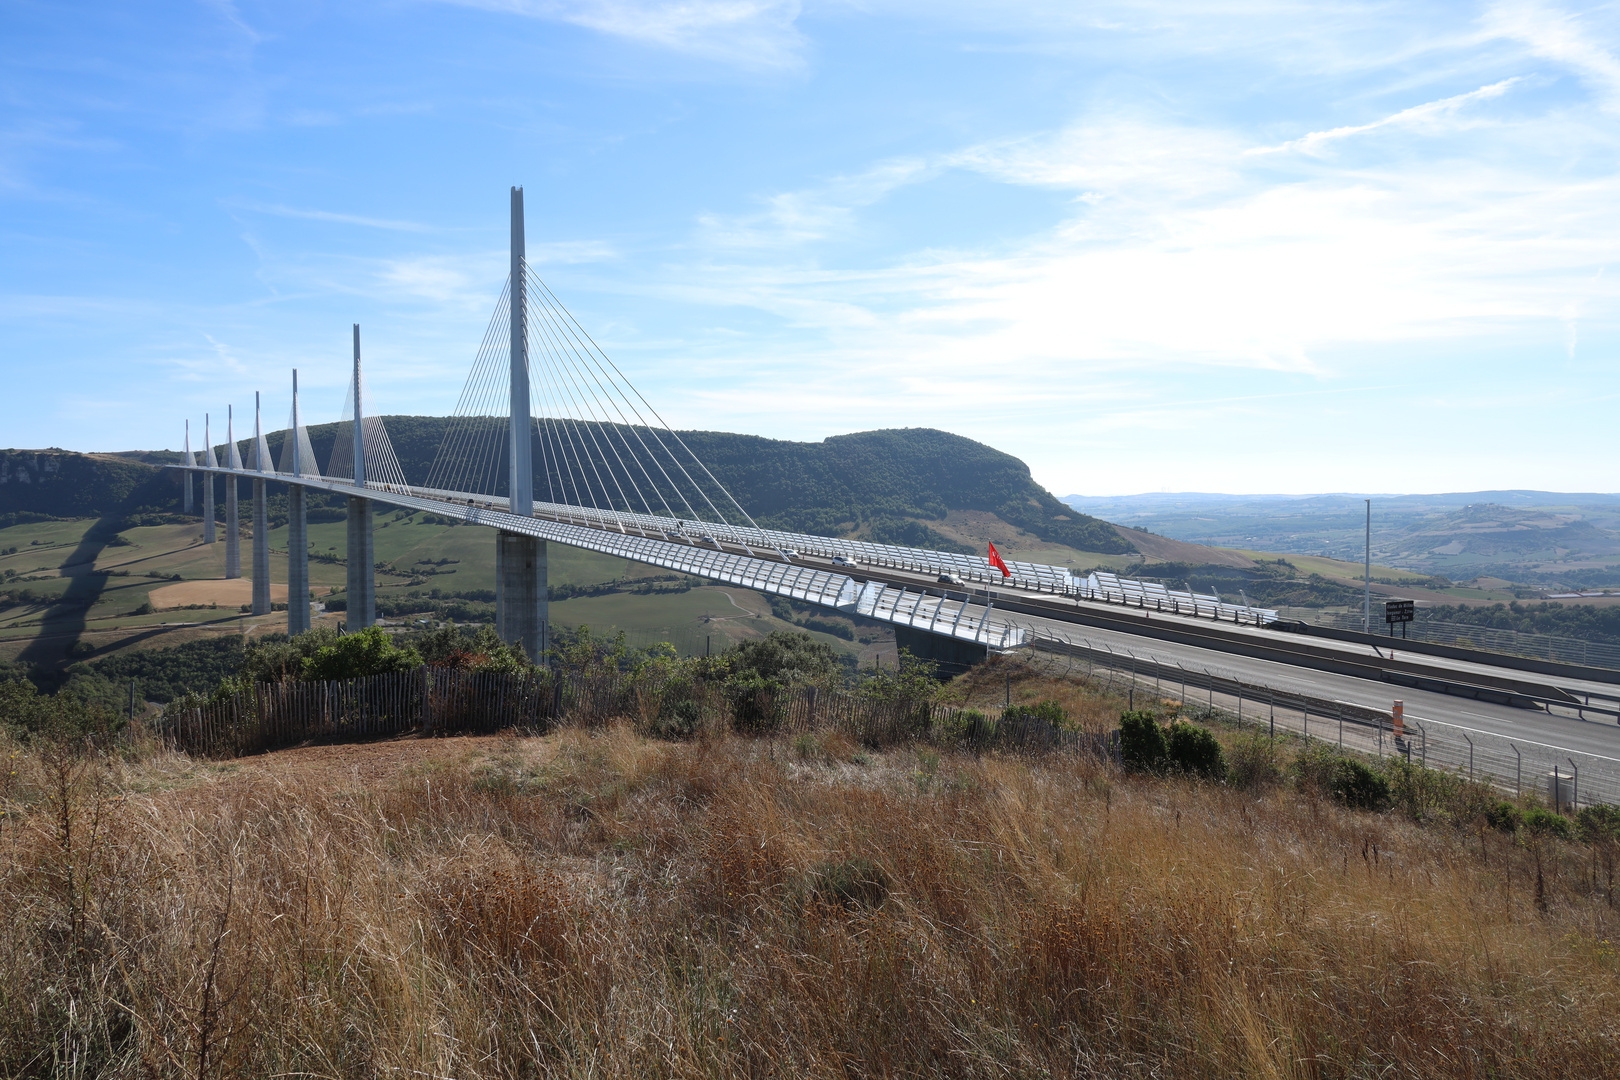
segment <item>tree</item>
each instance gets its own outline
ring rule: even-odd
[[[398,646],[380,627],[371,627],[339,637],[333,643],[322,646],[304,660],[301,673],[303,679],[311,681],[351,679],[380,674],[412,670],[422,665],[421,657],[414,648]]]

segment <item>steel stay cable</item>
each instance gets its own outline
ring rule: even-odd
[[[589,334],[551,292],[544,282],[536,276],[535,280],[543,291],[555,302],[557,306],[595,351],[601,357],[648,408],[675,440],[726,497],[754,530],[759,531],[758,525],[723,484],[718,481],[699,458],[695,455],[679,436],[663,419],[658,412],[623,374]],[[723,517],[716,508],[716,515]]]
[[[625,510],[631,510],[633,505],[624,492],[622,484],[607,460],[606,455],[601,453],[601,443],[597,431],[602,425],[600,421],[595,420],[595,409],[590,402],[590,397],[586,387],[581,386],[581,396],[587,401],[587,405],[592,415],[592,427],[587,428],[587,433],[591,436],[592,445],[596,447],[599,456],[601,456],[603,465],[607,466],[609,475],[613,480],[624,506]],[[545,311],[537,306],[542,337],[550,338],[550,332],[547,326],[547,319]],[[613,448],[610,440],[608,445],[614,452],[615,457],[618,458],[617,449]],[[634,485],[633,477],[630,477],[632,489]],[[619,458],[620,465],[623,469],[622,458]],[[621,522],[619,527],[623,532],[623,526]],[[556,358],[561,359],[560,354]]]
[[[552,384],[553,380],[549,365],[542,361],[538,368],[541,378],[538,382],[545,402],[544,408],[557,416],[547,424],[559,444],[559,455],[564,465],[564,472],[560,475],[564,482],[565,492],[570,485],[573,489],[574,507],[584,512],[586,501],[579,494],[579,479],[576,474],[582,471],[577,464],[577,450],[565,424],[566,411],[561,401],[561,394],[557,393],[553,402]],[[568,451],[573,451],[576,460],[572,466],[568,464]],[[536,367],[531,356],[531,372]],[[536,383],[531,379],[531,394]]]
[[[687,511],[687,516],[694,519],[701,519],[681,489],[680,485],[669,475],[662,462],[658,460],[657,455],[648,447],[640,435],[639,430],[632,428],[643,448],[669,484],[670,490],[674,495],[676,499],[684,505]],[[668,504],[668,500],[664,495],[662,490],[654,482],[653,487],[659,494],[659,500],[664,506],[669,515],[673,520],[676,516]],[[638,420],[642,421],[641,426],[647,429],[649,433],[654,435],[655,441],[657,438],[656,434],[635,409],[632,402],[631,406],[632,412],[636,413]],[[545,288],[544,283],[536,276],[531,274],[535,284],[539,286],[541,291],[546,294],[549,294],[549,290]],[[648,478],[650,483],[652,482],[650,476]],[[643,470],[645,474],[645,468],[643,465]],[[567,314],[565,310],[563,314]],[[537,296],[541,294],[536,293]]]
[[[673,431],[657,412],[646,400],[634,386],[628,382],[620,371],[614,365],[614,369],[636,395],[643,403],[648,405],[648,409],[657,417],[665,429],[698,465],[705,472],[721,491],[725,493],[726,497],[731,499],[732,503],[757,531],[757,525],[755,525],[750,517],[736,503],[735,499],[731,497],[729,492],[714,478],[684,443]],[[688,480],[704,502],[708,505],[718,519],[720,524],[731,527],[729,523],[725,520],[725,516],[720,512],[703,488],[687,471],[684,466],[676,456],[666,448],[664,450],[670,455],[671,461],[675,464],[677,468]],[[578,327],[578,323],[561,303],[554,296],[544,282],[535,275],[531,275],[534,281],[545,293],[568,320],[573,327]],[[648,429],[655,439],[662,446],[662,440],[654,429],[648,424]],[[600,354],[600,348],[595,345],[594,340],[590,339],[588,334],[584,334],[586,339]],[[639,410],[634,410],[633,403],[631,408],[639,414]],[[583,328],[579,328],[581,333],[584,333]],[[686,502],[683,494],[682,501]],[[624,394],[621,388],[620,393]],[[612,364],[610,359],[608,364]],[[628,403],[628,395],[626,399]]]
[[[479,390],[483,381],[483,366],[497,332],[497,327],[510,290],[509,274],[495,309],[490,318],[461,393],[453,417],[461,420],[461,424],[453,424],[442,440],[434,462],[429,471],[428,486],[447,489],[478,490],[466,483],[472,476],[462,476],[463,484],[455,483],[451,470],[457,461],[464,461],[474,425],[474,417],[482,410]]]
[[[510,322],[505,303],[498,307],[492,322],[493,329],[488,346],[479,357],[480,373],[472,404],[473,412],[467,423],[468,438],[465,444],[466,463],[469,479],[477,482],[469,488],[493,496],[498,492],[501,476],[502,447],[508,428],[501,413],[507,410],[497,410],[506,365],[501,364],[502,346],[509,344]],[[509,294],[503,291],[503,299]]]
[[[602,500],[611,506],[611,497],[601,476],[600,470],[585,448],[587,439],[586,435],[579,432],[577,419],[569,415],[569,426],[572,430],[571,438],[577,438],[578,442],[576,449],[576,462],[582,456],[590,468],[602,490]],[[582,477],[593,504],[582,508],[598,509],[600,515],[600,504],[595,502],[596,498],[595,493],[590,489],[589,475],[585,475],[581,467]],[[552,358],[551,368],[557,376],[557,386],[562,387],[562,372],[560,366],[555,363],[555,358]],[[574,396],[570,387],[568,394],[569,400],[574,401]],[[605,529],[606,520],[598,517]],[[573,407],[578,408],[577,401]]]
[[[604,406],[603,411],[605,426],[611,430],[606,438],[624,472],[641,500],[644,509],[650,517],[653,513],[650,503],[635,481],[633,475],[624,463],[624,458],[613,444],[611,435],[616,434],[633,462],[637,465],[667,511],[671,508],[646,470],[645,466],[636,456],[623,430],[612,422]],[[566,328],[561,326],[556,313],[545,300],[544,296],[537,292],[531,291],[543,320],[549,327],[548,332],[578,358],[579,351],[576,343],[569,342],[564,332]],[[618,404],[602,385],[601,379],[581,362],[576,368],[582,367],[596,385],[598,392],[595,399],[599,406],[604,400],[618,414],[620,422],[633,431],[633,427]]]

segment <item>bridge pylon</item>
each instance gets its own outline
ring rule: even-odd
[[[267,615],[272,611],[266,482],[262,477],[255,477],[252,483],[252,614]],[[261,473],[268,472],[268,452],[262,429],[260,394],[255,391],[255,438],[253,452],[255,470]]]
[[[226,549],[224,578],[229,579],[241,578],[239,509],[238,502],[238,478],[234,474],[226,480]],[[227,432],[227,462],[229,469],[241,472],[243,465],[234,435],[233,408],[228,405]]]
[[[205,472],[202,477],[203,481],[203,542],[210,545],[217,542],[217,530],[215,518],[215,496],[216,476],[211,472]],[[208,469],[218,468],[218,462],[211,440],[210,415],[205,412],[205,450],[204,463]]]
[[[509,360],[509,512],[527,518],[533,515],[532,423],[528,357],[527,282],[523,189],[511,188]],[[536,663],[542,662],[549,647],[547,581],[547,546],[544,540],[517,533],[497,531],[497,631],[504,642],[521,645],[526,655]]]
[[[295,636],[310,630],[309,559],[305,486],[292,482],[288,487],[288,636]],[[303,433],[299,411],[297,373],[294,368],[291,427],[283,460],[288,463],[288,470],[294,478],[303,475],[306,464],[302,459]]]
[[[194,477],[191,469],[196,463],[190,447],[189,432],[189,418],[185,423],[185,433],[184,446],[182,454],[185,467],[180,473],[183,487],[182,508],[183,513],[189,517],[194,511],[193,491],[194,485]]]
[[[374,550],[371,500],[357,494],[349,497],[347,504],[347,568],[346,629],[353,633],[375,624]],[[359,324],[353,324],[353,481],[357,492],[366,489],[367,479],[363,425],[360,332]]]

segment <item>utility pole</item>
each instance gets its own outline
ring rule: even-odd
[[[509,355],[509,506],[511,515],[529,519],[533,513],[532,428],[527,351],[526,264],[523,189],[511,188]],[[526,534],[497,530],[497,629],[502,641],[519,644],[532,662],[541,663],[548,648],[547,542]]]
[[[1366,505],[1366,516],[1364,578],[1364,633],[1370,633],[1370,498],[1364,500]]]

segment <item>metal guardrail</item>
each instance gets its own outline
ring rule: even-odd
[[[1527,633],[1423,617],[1420,608],[1418,618],[1405,626],[1410,639],[1438,644],[1492,651],[1569,664],[1620,670],[1620,646],[1560,636]],[[1361,613],[1305,608],[1282,608],[1278,614],[1283,619],[1342,630],[1360,632],[1363,626]],[[1380,615],[1375,609],[1372,632],[1379,635],[1386,630]]]
[[[1130,706],[1165,701],[1222,710],[1243,722],[1380,758],[1395,756],[1488,783],[1513,794],[1535,794],[1549,799],[1552,787],[1559,784],[1560,800],[1574,806],[1601,804],[1620,805],[1620,759],[1571,751],[1533,740],[1515,739],[1440,721],[1407,719],[1397,734],[1390,712],[1261,686],[1222,669],[1168,664],[1078,636],[1042,634],[1030,640],[1032,655],[1044,654],[1072,675],[1083,662],[1086,673],[1126,697]]]

